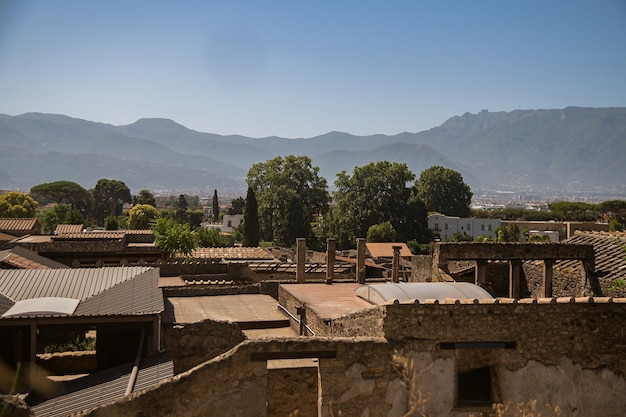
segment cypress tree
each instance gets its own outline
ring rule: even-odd
[[[242,245],[245,247],[257,247],[259,244],[259,230],[258,207],[255,192],[251,187],[248,187],[244,208],[243,233],[243,240]]]
[[[216,223],[219,221],[219,204],[218,199],[217,190],[214,190],[214,194],[212,204],[213,218],[213,222]]]

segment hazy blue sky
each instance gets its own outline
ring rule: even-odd
[[[626,106],[626,0],[578,0],[346,1],[228,1],[0,0],[0,113],[15,115],[31,111],[62,114],[117,125],[131,123],[142,117],[167,117],[197,131],[254,136],[310,137],[335,130],[358,134],[416,132],[438,126],[450,117],[482,110],[499,111],[577,106],[594,107]]]

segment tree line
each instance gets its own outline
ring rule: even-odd
[[[435,212],[450,216],[532,220],[587,221],[600,220],[610,222],[613,230],[621,230],[626,221],[626,201],[609,201],[598,204],[559,202],[550,203],[548,212],[514,209],[471,211],[470,206],[473,194],[459,172],[436,165],[425,170],[417,177],[404,164],[386,161],[374,162],[353,169],[351,173],[341,171],[331,187],[308,157],[290,155],[255,164],[249,169],[246,180],[248,187],[245,199],[240,197],[233,200],[227,214],[244,214],[244,222],[234,235],[245,246],[258,246],[262,240],[280,246],[292,246],[297,238],[305,237],[311,247],[324,248],[327,238],[336,239],[338,249],[353,248],[358,237],[366,237],[368,241],[403,241],[413,248],[430,243],[433,237],[427,226],[428,213]],[[58,224],[84,223],[107,228],[154,229],[157,245],[189,254],[195,245],[220,246],[228,244],[215,230],[207,234],[200,226],[204,216],[197,196],[171,196],[164,203],[165,207],[157,210],[155,196],[148,190],[141,190],[135,197],[121,180],[101,179],[92,190],[88,190],[71,181],[60,181],[33,186],[29,194],[13,192],[0,196],[0,217],[34,217],[37,212],[46,232],[52,232]],[[214,190],[211,221],[219,221],[218,195]],[[38,210],[39,204],[56,203],[51,210]],[[124,203],[132,203],[132,209],[123,212]]]

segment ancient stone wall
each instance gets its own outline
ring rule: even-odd
[[[477,342],[515,342],[516,350],[520,355],[521,363],[511,364],[512,368],[523,366],[525,361],[534,360],[549,365],[557,365],[563,358],[567,358],[587,369],[607,368],[626,376],[626,357],[624,349],[626,342],[626,328],[622,325],[626,320],[626,299],[596,299],[592,302],[586,300],[566,299],[548,299],[501,302],[490,301],[455,304],[401,304],[387,305],[383,324],[385,337],[390,340],[416,339],[444,343]]]
[[[332,319],[330,323],[326,323],[323,329],[321,329],[319,335],[323,336],[346,337],[384,337],[383,326],[385,310],[384,306],[378,306],[370,309],[366,309],[346,314]]]
[[[457,373],[481,358],[491,358],[485,363],[493,369],[494,400],[513,406],[536,399],[539,407],[549,403],[561,410],[560,416],[599,415],[613,417],[621,416],[626,405],[626,381],[623,376],[606,368],[588,369],[565,357],[554,358],[551,364],[524,358],[524,352],[513,349],[498,349],[483,355],[457,354],[455,349],[444,349],[433,340],[388,341],[384,339],[347,338],[295,338],[246,341],[222,355],[149,389],[134,394],[128,398],[84,414],[93,417],[114,415],[120,417],[156,415],[161,416],[237,416],[264,417],[272,414],[267,405],[280,403],[285,415],[290,415],[302,405],[289,389],[274,389],[277,382],[269,375],[267,360],[280,358],[317,357],[319,365],[320,405],[321,417],[340,416],[348,417],[375,416],[399,417],[404,415],[467,416],[473,411],[483,411],[485,407],[462,407],[457,404]],[[296,373],[283,376],[286,384]],[[303,401],[308,401],[310,392],[302,393]]]
[[[163,348],[171,352],[174,364],[174,372],[177,374],[185,371],[201,363],[217,356],[229,350],[246,338],[239,327],[235,324],[227,322],[206,320],[202,322],[163,327]]]

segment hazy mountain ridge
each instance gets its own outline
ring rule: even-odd
[[[253,138],[235,135],[225,136],[195,131],[168,119],[141,119],[129,125],[117,126],[58,115],[31,113],[16,116],[0,115],[0,189],[28,189],[35,184],[68,179],[89,188],[101,177],[124,180],[133,191],[146,188],[163,192],[190,192],[209,193],[218,188],[244,189],[246,172],[252,164],[265,161],[279,155],[308,155],[331,186],[338,171],[348,171],[372,161],[386,160],[405,163],[417,176],[431,165],[441,165],[460,171],[472,188],[545,189],[564,189],[570,184],[589,187],[600,185],[624,189],[623,179],[626,175],[626,108],[569,108],[552,110],[518,110],[510,112],[483,112],[452,117],[440,126],[418,133],[405,132],[392,136],[382,135],[356,136],[341,132],[334,132],[310,138],[290,139],[277,137]]]

